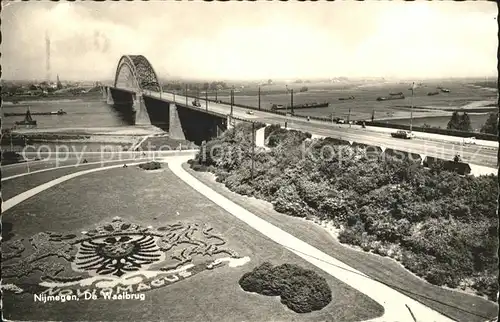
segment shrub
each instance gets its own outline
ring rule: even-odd
[[[274,267],[269,262],[265,262],[251,272],[245,273],[239,281],[240,286],[246,291],[253,292],[269,296],[280,296],[282,303],[292,310],[298,313],[306,313],[317,310],[320,310],[330,303],[332,299],[332,292],[326,280],[315,272],[311,270],[304,269],[296,265],[290,264],[285,264]]]
[[[155,161],[151,161],[146,163],[140,164],[139,165],[140,168],[146,170],[152,170],[161,169],[162,167],[161,163]]]
[[[264,132],[264,136],[266,140],[267,139],[271,133],[272,133],[282,128],[280,124],[274,124],[267,127],[266,128]]]
[[[430,170],[408,160],[363,160],[363,149],[346,145],[342,141],[328,138],[304,141],[309,135],[297,131],[280,129],[279,125],[267,127],[266,132],[273,147],[270,151],[258,151],[255,156],[255,168],[253,181],[250,173],[251,127],[242,125],[224,133],[222,137],[207,143],[208,147],[215,144],[231,151],[219,158],[206,159],[199,162],[217,175],[217,179],[233,191],[257,197],[272,202],[275,210],[293,216],[329,219],[336,225],[345,227],[339,234],[339,242],[360,246],[365,250],[392,256],[393,249],[397,249],[396,256],[408,269],[432,283],[454,287],[474,276],[471,287],[484,294],[495,294],[499,286],[490,282],[497,277],[497,215],[498,177],[494,175],[477,177],[463,176],[444,170],[440,162],[432,162]],[[309,153],[304,156],[304,147]]]

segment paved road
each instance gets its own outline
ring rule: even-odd
[[[313,134],[332,137],[371,145],[375,145],[430,156],[451,160],[456,154],[460,154],[464,161],[472,164],[495,168],[497,167],[498,147],[493,147],[477,145],[463,145],[452,142],[443,142],[420,138],[410,140],[394,139],[387,133],[360,128],[362,126],[334,125],[328,123],[315,121],[307,121],[303,119],[289,116],[283,116],[261,111],[254,111],[253,115],[246,114],[247,109],[233,106],[233,115],[239,118],[274,124],[279,123],[284,124],[286,119],[290,128],[309,132]],[[226,115],[230,113],[230,105],[208,102],[208,110]],[[170,101],[174,100],[173,94],[167,93],[162,93],[162,98]],[[185,97],[180,95],[175,95],[175,101],[185,105]],[[160,93],[151,92],[149,95],[160,98]],[[205,109],[205,100],[200,100],[201,105],[200,109]],[[191,104],[192,98],[188,98],[188,104]]]

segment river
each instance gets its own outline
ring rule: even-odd
[[[87,99],[44,101],[38,101],[22,102],[18,104],[4,104],[2,107],[4,113],[25,113],[29,107],[31,112],[47,112],[56,111],[61,109],[68,113],[63,115],[33,115],[33,119],[37,120],[37,128],[43,129],[60,128],[111,127],[120,127],[128,125],[121,119],[116,111],[103,100],[95,99]],[[22,121],[25,116],[10,116],[2,119],[2,128],[12,128],[16,121]]]

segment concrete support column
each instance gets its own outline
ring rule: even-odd
[[[185,136],[180,119],[178,114],[177,107],[175,103],[170,102],[169,105],[169,134],[171,138],[185,140]]]
[[[265,147],[265,131],[266,127],[263,127],[255,131],[255,146],[258,147]]]
[[[143,97],[142,98],[142,93],[135,93],[133,96],[133,109],[136,113],[135,124],[138,125],[151,125],[151,123],[148,112],[147,111]]]
[[[423,165],[424,161],[425,160],[427,156],[423,154],[420,154],[421,159],[421,163],[419,164]]]
[[[101,93],[104,101],[105,100],[107,99],[107,87],[101,86]]]
[[[108,86],[107,88],[106,93],[106,101],[108,105],[114,105],[113,96],[112,98],[111,90]]]
[[[235,122],[235,120],[230,116],[232,115],[228,115],[227,118],[227,128],[229,129],[234,128]]]

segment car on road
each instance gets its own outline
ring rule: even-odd
[[[467,144],[473,145],[476,144],[476,138],[474,137],[468,137],[470,138],[465,138],[463,139],[463,143],[464,145]]]
[[[337,122],[337,124],[344,124],[347,122],[343,119],[338,119]]]
[[[245,113],[247,114],[252,115],[255,113],[253,111],[249,110]]]
[[[395,138],[410,139],[415,137],[416,136],[412,133],[408,131],[402,130],[398,130],[398,131],[391,133],[391,136]]]

